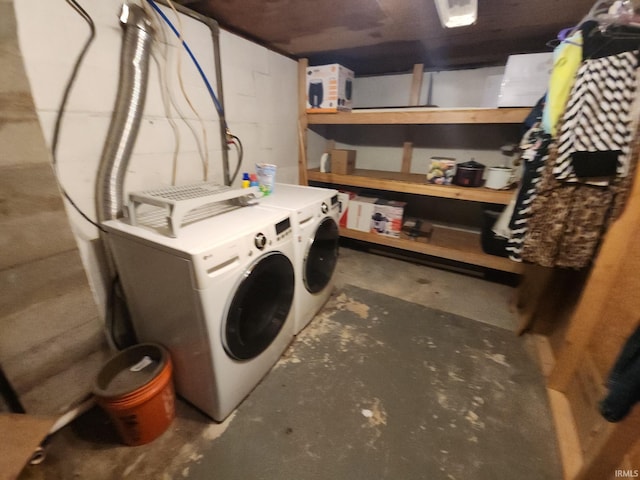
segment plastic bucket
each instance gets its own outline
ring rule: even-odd
[[[162,346],[155,344],[139,344],[123,350],[106,362],[97,375],[94,386],[94,393],[97,402],[106,412],[114,423],[123,443],[130,445],[140,445],[151,442],[166,430],[175,417],[175,395],[172,378],[172,363],[168,351]]]
[[[256,163],[256,172],[260,191],[266,196],[273,192],[275,181],[277,166],[273,164],[263,163]]]

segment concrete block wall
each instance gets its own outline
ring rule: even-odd
[[[419,105],[431,104],[443,108],[474,108],[478,107],[491,108],[497,108],[500,83],[505,70],[505,66],[495,66],[463,70],[424,72],[419,101]],[[409,100],[412,81],[412,74],[395,74],[378,76],[356,77],[354,81],[354,108],[398,107],[409,106]]]
[[[156,34],[150,71],[146,102],[141,127],[129,165],[125,182],[125,192],[168,186],[172,181],[174,150],[178,150],[176,185],[203,181],[202,151],[206,150],[209,158],[209,181],[222,183],[222,149],[219,118],[213,103],[196,69],[176,38],[157,17],[153,16]],[[230,130],[242,140],[245,153],[244,163],[240,171],[254,172],[256,161],[278,164],[278,181],[297,183],[297,89],[297,63],[292,60],[225,31],[220,32],[220,41],[225,111]],[[110,120],[117,89],[122,31],[117,18],[122,0],[103,0],[99,2],[80,2],[96,24],[96,37],[81,67],[63,119],[57,158],[61,181],[73,199],[91,218],[95,218],[94,191],[96,174]],[[80,16],[64,2],[42,2],[38,0],[21,0],[16,6],[20,42],[39,120],[49,147],[62,93],[76,58],[89,33],[88,26]],[[65,205],[100,311],[104,310],[108,280],[105,276],[97,238],[97,229],[81,218],[70,206]],[[183,14],[177,18],[169,8],[160,6],[179,29],[217,92],[212,38],[208,26]],[[163,100],[163,92],[170,91],[178,108],[171,108],[168,114]],[[192,110],[181,92],[178,69],[189,98],[197,113]],[[229,150],[230,171],[237,165],[235,150]],[[172,121],[179,134],[173,133]],[[234,185],[240,186],[240,175]]]
[[[81,17],[65,2],[43,2],[36,0],[0,0],[0,161],[0,362],[29,413],[58,414],[89,392],[96,372],[110,353],[105,340],[103,319],[107,287],[97,230],[62,199],[52,168],[51,144],[55,120],[65,85],[90,29]],[[160,65],[152,62],[143,121],[124,185],[128,191],[171,185],[174,151],[179,141],[176,184],[203,181],[203,169],[197,141],[204,145],[201,123],[180,93],[177,71],[179,61],[185,88],[205,126],[210,167],[209,180],[222,183],[220,123],[209,94],[186,54],[180,53],[175,37],[158,37],[153,49]],[[231,131],[243,140],[246,161],[240,171],[253,171],[255,162],[277,163],[279,181],[297,183],[297,63],[225,31],[221,33],[221,56],[227,119]],[[122,33],[117,17],[121,1],[105,0],[98,2],[80,1],[96,23],[96,37],[81,67],[64,115],[57,154],[58,175],[66,190],[88,216],[95,219],[94,182],[116,95]],[[182,16],[183,34],[216,90],[211,33],[203,23]],[[177,105],[170,114],[179,133],[176,137],[162,101],[163,91],[170,90]],[[235,168],[234,151],[229,151],[230,167]],[[163,88],[160,79],[167,79]]]
[[[43,136],[18,44],[13,1],[2,1],[0,5],[0,65],[3,73],[0,78],[0,363],[28,414],[59,414],[89,393],[94,374],[109,354],[102,326],[51,166],[51,157]]]

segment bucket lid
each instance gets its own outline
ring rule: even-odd
[[[154,344],[138,344],[121,351],[105,363],[99,372],[95,380],[93,392],[96,396],[108,398],[119,397],[133,392],[149,383],[161,372],[168,360],[168,353],[162,346]]]

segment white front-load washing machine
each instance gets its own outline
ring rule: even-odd
[[[231,413],[269,371],[294,337],[295,258],[292,227],[288,211],[250,205],[182,227],[177,238],[172,238],[146,227],[115,221],[104,222],[138,340],[163,344],[168,348],[175,366],[174,375],[177,393],[216,420],[221,421]]]
[[[295,306],[296,314],[294,331],[296,335],[308,324],[327,301],[332,291],[334,283],[334,273],[338,257],[339,243],[339,230],[338,226],[339,212],[338,192],[332,189],[284,184],[276,184],[271,194],[260,199],[260,205],[282,209],[291,215],[295,247],[296,292]]]

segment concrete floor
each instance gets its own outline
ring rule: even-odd
[[[214,467],[210,475],[202,476],[203,466],[213,462],[207,460],[213,441],[226,435],[226,443],[231,442],[241,422],[234,422],[235,412],[222,424],[213,423],[189,405],[179,401],[177,405],[177,417],[167,432],[150,444],[139,447],[126,447],[121,445],[103,414],[96,408],[55,435],[48,448],[46,461],[41,465],[27,467],[19,478],[23,480],[70,478],[120,479],[125,478],[158,478],[217,479]],[[505,338],[510,339],[516,324],[516,318],[509,308],[509,301],[514,292],[514,287],[476,277],[425,266],[414,262],[369,253],[350,248],[342,248],[336,274],[336,291],[350,285],[464,317],[505,330]],[[523,341],[531,365],[535,364],[535,356],[527,341]],[[258,477],[249,475],[237,478],[264,478],[268,480],[275,477]],[[425,478],[418,472],[414,472],[410,478]],[[292,358],[282,358],[281,363],[291,362]],[[238,462],[238,469],[242,472],[242,462]],[[252,395],[244,402],[251,404]],[[490,464],[492,459],[483,459]],[[260,422],[270,422],[263,418]],[[369,440],[362,438],[363,444]]]
[[[515,291],[513,287],[474,276],[437,268],[431,268],[410,259],[404,260],[351,248],[341,248],[337,269],[336,286],[347,284],[381,293],[414,303],[451,313],[509,330],[515,330],[518,316],[508,308]]]

